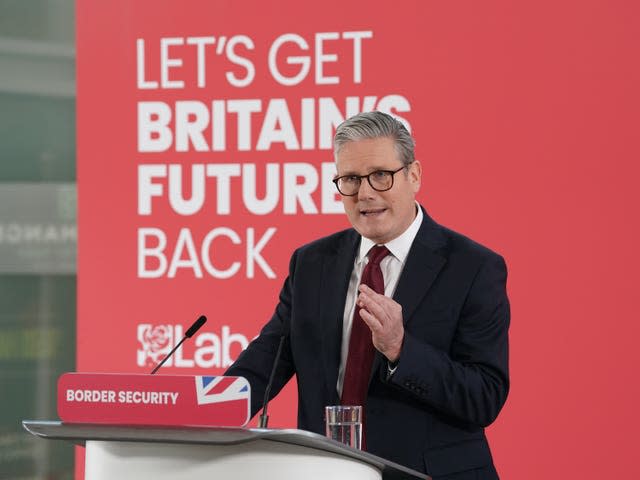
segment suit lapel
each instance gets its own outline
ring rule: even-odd
[[[336,388],[340,361],[344,311],[349,281],[353,268],[356,253],[360,240],[360,236],[352,230],[347,233],[347,241],[343,241],[335,250],[323,258],[321,281],[322,291],[318,293],[322,296],[320,317],[322,321],[323,335],[323,359],[327,390],[334,403],[339,402]]]
[[[415,310],[427,293],[442,268],[446,262],[444,258],[422,247],[414,248],[414,246],[399,280],[394,297],[394,300],[403,306],[403,321],[405,325],[412,316]]]

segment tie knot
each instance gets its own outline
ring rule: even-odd
[[[375,246],[371,248],[368,254],[369,263],[374,264],[379,264],[385,256],[386,256],[390,253],[386,246]]]

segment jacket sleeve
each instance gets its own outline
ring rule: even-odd
[[[494,421],[505,402],[509,388],[508,363],[508,330],[510,319],[509,304],[506,291],[506,267],[503,258],[493,253],[479,266],[463,304],[449,351],[444,351],[433,346],[425,339],[418,338],[406,330],[402,349],[397,368],[394,373],[387,381],[440,412],[464,422],[483,427]]]

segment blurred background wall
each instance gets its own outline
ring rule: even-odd
[[[57,419],[55,408],[56,379],[60,373],[75,369],[76,259],[75,74],[75,24],[73,0],[0,0],[0,393],[0,479],[73,479],[73,447],[62,442],[44,442],[24,433],[20,419]]]

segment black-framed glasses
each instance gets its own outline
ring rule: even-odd
[[[370,186],[375,190],[379,192],[383,192],[392,189],[394,182],[394,175],[405,168],[409,167],[410,163],[395,170],[377,170],[365,175],[346,175],[335,178],[333,182],[336,186],[340,194],[344,196],[353,196],[357,194],[362,183],[362,179],[366,178]]]

